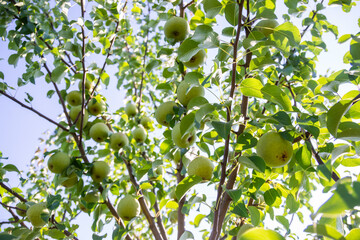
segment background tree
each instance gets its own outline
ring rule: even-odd
[[[53,124],[54,128],[40,146],[27,172],[20,179],[20,187],[11,188],[7,172],[21,172],[1,153],[0,191],[2,208],[9,214],[9,220],[1,223],[1,237],[5,239],[77,239],[77,226],[73,220],[84,214],[92,215],[93,239],[205,239],[298,239],[299,230],[290,227],[295,218],[302,222],[304,208],[312,213],[313,221],[305,230],[311,239],[360,239],[358,209],[360,202],[358,176],[348,172],[342,176],[337,169],[359,166],[359,90],[352,90],[343,95],[338,94],[339,86],[346,84],[356,87],[359,81],[360,41],[357,31],[339,37],[338,42],[350,46],[343,60],[349,67],[323,76],[316,72],[316,62],[320,53],[327,49],[322,36],[329,31],[338,38],[338,29],[321,13],[328,5],[337,7],[339,11],[350,12],[355,3],[351,1],[284,1],[287,12],[278,13],[279,3],[273,0],[260,1],[168,1],[45,1],[0,1],[0,34],[13,52],[7,59],[8,64],[18,67],[19,61],[25,60],[25,70],[16,83],[8,72],[0,72],[0,99],[11,101]],[[30,84],[45,83],[47,87],[36,90],[36,94],[45,95],[59,106],[58,118],[54,119],[32,105],[34,93],[27,93],[24,100],[16,98],[15,92]],[[319,209],[314,210],[309,202],[318,186],[333,194]],[[112,232],[104,234],[104,225],[113,225]],[[281,224],[274,227],[266,226],[273,220]]]

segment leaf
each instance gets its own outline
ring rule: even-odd
[[[8,164],[4,166],[3,169],[9,172],[16,172],[20,174],[20,172],[16,166],[12,164]]]
[[[290,22],[286,22],[276,27],[274,31],[274,35],[277,34],[284,36],[288,39],[291,46],[296,46],[300,43],[301,39],[301,35],[299,29],[294,25]]]
[[[56,83],[60,83],[60,82],[64,77],[66,73],[67,69],[65,66],[61,65],[59,66],[58,66],[52,71],[51,76],[51,80]]]
[[[291,126],[292,124],[291,120],[288,114],[283,111],[278,111],[280,112],[275,113],[272,117],[278,121],[280,123],[286,126]]]
[[[195,114],[195,118],[197,122],[202,122],[200,121],[204,118],[203,117],[212,112],[216,109],[212,104],[208,103],[209,104],[206,104],[200,107],[200,108]]]
[[[180,240],[195,239],[193,234],[189,231],[185,231],[181,236],[179,239]]]
[[[257,226],[259,225],[260,221],[260,213],[258,209],[256,208],[258,207],[253,206],[249,206],[248,208],[250,215],[252,225]]]
[[[236,214],[241,217],[247,218],[248,217],[248,213],[245,205],[244,202],[239,202],[241,203],[237,203],[231,211],[232,213]]]
[[[215,130],[221,138],[227,139],[230,133],[232,125],[233,120],[230,121],[225,123],[223,122],[216,121],[212,121],[211,123]]]
[[[360,60],[360,42],[357,42],[353,40],[351,42],[350,49],[350,53],[354,61],[355,60]]]
[[[202,181],[202,178],[198,176],[194,175],[190,176],[188,176],[183,179],[176,187],[175,192],[176,196],[179,201],[190,188],[199,183]]]
[[[335,138],[337,135],[337,131],[340,124],[340,122],[342,118],[351,106],[351,100],[342,100],[338,102],[333,106],[331,107],[327,113],[327,120],[326,125],[327,123],[327,128],[330,134],[332,134]]]
[[[278,215],[277,217],[276,215],[276,220],[285,227],[286,230],[289,230],[290,225],[288,219],[287,220],[284,216]]]
[[[181,136],[183,136],[187,133],[190,128],[191,130],[194,124],[195,119],[195,115],[193,112],[183,117],[180,123],[180,130]]]
[[[277,190],[272,188],[272,189],[267,190],[264,194],[264,197],[266,204],[270,205],[270,206],[274,204],[277,198],[280,197],[278,192],[277,191]]]
[[[296,151],[295,158],[297,162],[305,171],[309,171],[312,166],[311,162],[312,154],[310,150],[306,146],[302,146]]]
[[[261,90],[261,91],[266,99],[281,106],[284,110],[288,111],[292,111],[292,107],[291,102],[289,98],[278,86],[274,85],[266,84]]]
[[[250,168],[252,168],[257,171],[260,172],[265,172],[266,165],[263,159],[257,156],[251,156],[247,157],[243,156],[240,156],[238,160],[239,163],[241,163]]]
[[[210,26],[206,25],[200,25],[196,27],[194,34],[191,38],[191,39],[200,43],[204,42],[210,35],[213,31],[213,30]]]
[[[257,142],[257,139],[253,137],[250,133],[244,132],[238,136],[235,149],[240,151],[251,148],[256,146]]]
[[[358,123],[352,122],[341,122],[339,125],[337,135],[336,133],[336,138],[339,139],[347,140],[352,141],[359,141],[360,139],[360,126]]]
[[[345,240],[341,233],[339,233],[336,229],[331,226],[324,224],[318,224],[314,223],[313,225],[309,225],[304,231],[305,232],[314,233],[320,236],[328,237],[332,239],[341,240]]]
[[[197,227],[199,226],[202,219],[206,217],[207,216],[203,214],[199,214],[195,217],[194,222],[194,226]]]
[[[161,65],[162,62],[159,60],[152,60],[151,62],[146,65],[145,69],[147,73],[149,73],[154,69]]]
[[[4,233],[0,233],[0,239],[3,240],[8,240],[17,239],[17,237],[15,236],[13,236],[3,232]]]
[[[250,97],[260,98],[264,98],[263,94],[261,91],[261,90],[263,87],[263,85],[261,81],[257,79],[253,78],[245,78],[240,84],[240,90],[243,95]]]
[[[190,60],[201,48],[199,46],[199,42],[197,42],[189,38],[188,38],[182,42],[178,49],[178,57],[181,62],[186,62]]]
[[[346,236],[346,240],[359,240],[360,238],[360,229],[358,228],[353,228],[355,229],[351,229],[351,230]]]
[[[285,240],[285,238],[283,237],[278,233],[272,230],[265,229],[260,227],[256,227],[248,230],[240,236],[241,237],[236,240]]]
[[[226,193],[230,196],[233,202],[237,202],[241,197],[242,193],[242,190],[240,189],[234,189],[230,190],[225,188]]]
[[[14,67],[16,67],[20,56],[19,54],[13,54],[9,56],[8,60],[8,64],[10,65],[14,65]]]
[[[343,43],[350,39],[351,38],[351,34],[346,34],[342,35],[338,40],[338,43]]]
[[[299,208],[300,204],[298,201],[297,202],[295,198],[292,193],[288,194],[287,198],[286,199],[286,206],[289,210],[288,214],[296,213]]]
[[[238,25],[239,12],[239,8],[238,4],[232,1],[229,1],[225,7],[224,14],[225,12],[225,17],[228,22],[229,23],[234,26]]]
[[[222,5],[219,1],[215,0],[204,0],[203,3],[204,10],[206,14],[206,17],[211,19],[215,17],[221,10],[222,9]]]

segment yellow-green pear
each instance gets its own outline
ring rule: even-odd
[[[180,129],[180,122],[178,122],[174,127],[172,131],[172,139],[175,145],[181,148],[187,148],[194,144],[196,140],[196,132],[195,128],[192,128],[189,133],[188,131],[186,134],[182,135]]]
[[[196,86],[191,86],[188,82],[184,81],[182,81],[179,85],[177,89],[177,97],[179,101],[182,105],[186,107],[191,99],[196,98],[194,97],[204,96],[204,87],[200,85]]]
[[[35,228],[39,228],[43,227],[46,223],[46,221],[44,221],[41,215],[43,215],[45,218],[49,213],[49,212],[46,206],[46,203],[42,202],[40,203],[35,204],[31,206],[30,206],[26,213],[26,215],[28,219]]]
[[[105,111],[106,107],[104,102],[103,100],[97,101],[98,100],[94,98],[90,100],[88,106],[88,112],[92,115],[96,116],[101,114],[101,113]]]
[[[135,104],[134,104],[130,102],[125,106],[125,112],[129,117],[133,117],[137,114],[138,110]]]
[[[118,132],[119,133],[115,133],[110,136],[110,147],[115,151],[119,151],[119,150],[127,145],[128,145],[129,141],[127,136],[126,135],[126,134]]]
[[[204,64],[206,58],[206,54],[205,50],[201,49],[196,54],[191,57],[189,61],[182,63],[187,67],[193,69],[195,69],[199,67]]]
[[[199,156],[190,162],[188,166],[188,174],[191,175],[195,175],[200,177],[204,180],[203,181],[209,180],[211,179],[213,174],[214,166],[211,160],[205,157],[201,156]]]
[[[21,202],[20,202],[16,204],[16,212],[19,216],[24,217],[26,216],[26,211],[28,208],[28,207],[25,203]]]
[[[242,235],[248,230],[254,227],[252,224],[245,224],[241,226],[237,234],[237,240],[239,240]]]
[[[73,91],[69,92],[66,96],[66,100],[70,106],[76,106],[81,105],[82,101],[82,95],[80,91]]]
[[[140,121],[140,124],[146,129],[150,129],[152,124],[152,122],[151,118],[147,116],[143,116]]]
[[[105,140],[108,136],[109,132],[109,129],[105,123],[99,122],[97,123],[95,123],[92,127],[91,125],[90,131],[89,133],[91,138],[95,141],[99,143],[105,141]]]
[[[271,131],[273,132],[268,132],[261,136],[258,142],[256,147],[256,151],[259,156],[263,158],[267,166],[276,168],[281,167],[289,163],[291,159],[293,152],[292,143],[286,140],[282,137],[280,133]]]
[[[91,169],[91,178],[92,178],[94,182],[101,182],[107,177],[110,172],[110,168],[108,164],[106,162],[102,161],[95,161]]]
[[[62,175],[62,177],[65,177],[65,180],[60,184],[66,188],[69,188],[77,184],[78,180],[78,177],[76,173],[74,172],[72,172],[69,176],[65,176],[65,174]]]
[[[135,217],[139,215],[140,211],[140,205],[137,199],[132,196],[133,195],[127,194],[125,197],[120,200],[117,207],[117,211],[120,217],[124,220],[129,221]]]
[[[276,20],[272,19],[265,19],[260,21],[255,25],[254,30],[258,31],[262,33],[267,37],[274,32],[274,29],[278,26],[278,22]]]
[[[272,230],[266,229],[259,227],[253,227],[253,228],[246,230],[241,236],[236,239],[239,240],[259,240],[257,239],[264,240],[285,240],[285,238],[283,236],[276,232]]]
[[[169,126],[169,122],[167,120],[167,115],[174,115],[174,107],[177,107],[177,104],[173,101],[163,102],[156,110],[155,113],[155,118],[159,124],[163,125],[164,126]]]
[[[65,153],[61,152],[57,152],[50,157],[47,164],[50,171],[54,173],[61,173],[70,166],[70,157]]]
[[[175,17],[172,17],[165,23],[164,28],[165,37],[169,39],[173,39],[176,42],[182,41],[186,38],[189,33],[190,29],[188,22],[184,18],[173,16]]]
[[[87,79],[86,78],[85,85],[85,90],[89,90],[88,91],[92,90],[93,86],[93,82]],[[82,81],[79,81],[78,86],[78,87],[81,92],[82,88]]]
[[[147,133],[145,129],[141,126],[138,127],[132,131],[132,135],[136,142],[141,143],[142,143],[146,140],[147,136]]]
[[[71,107],[69,114],[71,120],[74,122],[81,111],[81,105],[77,106]],[[85,108],[84,110],[83,123],[83,128],[85,127],[88,121],[88,116],[89,118],[88,112]],[[79,128],[80,128],[81,121],[81,117],[80,115],[76,123],[76,127]]]

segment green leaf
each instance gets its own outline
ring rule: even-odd
[[[240,156],[237,161],[243,164],[249,168],[253,168],[255,170],[259,172],[265,172],[266,165],[263,159],[257,156],[250,156],[246,157],[244,156]]]
[[[197,227],[199,226],[202,219],[206,217],[207,216],[203,214],[199,214],[195,217],[194,222],[194,226]]]
[[[184,136],[194,125],[195,118],[195,114],[193,112],[183,117],[180,123],[180,130],[181,136]]]
[[[253,137],[250,133],[245,132],[241,134],[240,134],[237,139],[236,146],[235,144],[235,149],[240,151],[251,148],[256,146],[257,142],[257,139]]]
[[[263,94],[262,94],[261,90],[263,87],[263,85],[261,81],[257,79],[253,78],[245,78],[240,84],[240,90],[243,95],[250,97],[260,98],[264,98]]]
[[[292,193],[288,194],[287,198],[286,199],[286,206],[289,210],[288,214],[296,213],[300,206],[300,203],[297,201],[296,200]]]
[[[255,227],[257,228],[252,228],[248,230],[240,236],[237,240],[279,240],[285,240],[285,238],[283,237],[278,233],[272,230],[264,229],[265,228]]]
[[[360,239],[360,229],[358,228],[353,228],[355,229],[351,229],[351,230],[346,236],[346,240],[356,240]]]
[[[221,138],[227,139],[230,133],[232,125],[233,120],[230,121],[225,123],[226,122],[212,121],[211,123],[215,130]]]
[[[234,190],[225,189],[226,193],[230,196],[234,203],[235,202],[236,202],[241,198],[242,194],[242,190],[240,189],[232,189]]]
[[[270,206],[274,204],[276,200],[276,199],[280,197],[278,192],[277,190],[272,188],[272,189],[267,190],[264,194],[264,197],[266,204],[270,205]]]
[[[319,208],[316,214],[320,214],[321,213],[326,215],[338,215],[343,213],[347,210],[351,210],[352,209],[356,206],[360,206],[360,197],[358,193],[360,192],[360,182],[353,182],[353,184],[347,183],[340,183],[336,188],[333,195]]]
[[[221,43],[218,49],[217,59],[222,62],[225,61],[231,57],[232,57],[233,53],[233,46],[231,44],[227,43]]]
[[[19,54],[13,54],[9,56],[8,60],[8,64],[10,65],[14,65],[14,67],[16,67],[20,56]]]
[[[236,214],[241,217],[247,218],[248,217],[248,213],[245,205],[243,202],[238,202],[240,203],[237,203],[231,211],[232,213]]]
[[[276,220],[285,227],[286,230],[289,230],[290,225],[288,219],[287,220],[284,216],[278,215],[277,217],[276,215]]]
[[[189,110],[195,107],[199,107],[209,103],[207,99],[204,97],[200,96],[198,97],[192,98],[189,102],[187,106],[188,111]]]
[[[351,106],[352,101],[350,100],[342,100],[338,102],[333,106],[331,107],[327,113],[327,128],[331,135],[332,134],[335,138],[337,135],[337,133],[340,122],[342,118]]]
[[[338,131],[336,137],[338,139],[340,139],[352,141],[359,141],[360,139],[360,126],[358,123],[352,122],[342,122],[339,124]]]
[[[360,60],[360,42],[357,42],[353,40],[351,42],[350,49],[350,53],[354,61],[355,60]]]
[[[188,38],[182,42],[178,49],[178,57],[180,61],[185,62],[189,61],[201,48],[199,46],[199,42],[193,40],[189,38]]]
[[[229,23],[234,26],[238,25],[239,9],[239,7],[237,3],[232,1],[228,1],[227,5],[225,7],[224,14],[225,12],[225,17],[228,22]]]
[[[317,127],[311,125],[299,124],[300,127],[306,130],[311,133],[314,137],[315,138],[317,139],[318,138],[320,133],[320,129]]]
[[[330,237],[328,238],[339,240],[345,240],[345,236],[344,238],[341,233],[339,233],[336,229],[331,226],[324,224],[318,224],[314,223],[313,225],[309,225],[304,231],[305,232],[314,233],[319,236]]]
[[[292,124],[291,120],[288,114],[283,111],[278,111],[280,112],[275,113],[272,117],[280,123],[286,126],[291,126]]]
[[[145,69],[147,73],[149,73],[154,69],[161,65],[162,62],[159,60],[152,60],[151,62],[146,65]]]
[[[266,84],[261,90],[265,98],[274,103],[280,105],[283,109],[287,111],[291,111],[292,109],[292,107],[291,102],[289,98],[278,86],[274,85]]]
[[[299,29],[294,25],[290,22],[286,22],[280,25],[275,28],[275,33],[273,34],[278,34],[283,36],[287,38],[288,39],[291,46],[296,46],[300,43],[301,39],[301,35]]]
[[[260,221],[260,211],[256,208],[258,207],[253,206],[249,206],[248,208],[250,215],[252,225],[257,226],[259,225]]]
[[[60,82],[64,77],[66,73],[67,69],[68,68],[62,65],[61,65],[57,67],[52,71],[51,76],[51,80],[56,83],[60,83]]]
[[[195,239],[193,235],[190,231],[185,231],[181,236],[179,239],[180,240]]]
[[[306,146],[302,146],[296,151],[295,156],[297,162],[305,171],[309,171],[312,167],[311,161],[312,155],[311,151]]]
[[[20,173],[20,172],[16,166],[12,164],[8,164],[6,165],[2,168],[9,172],[15,172]]]
[[[204,118],[203,117],[212,112],[216,109],[212,104],[208,103],[209,104],[206,104],[200,107],[200,109],[196,112],[195,117],[195,118],[197,122],[202,122],[200,121]]]
[[[200,25],[196,27],[194,34],[191,38],[191,39],[200,43],[205,41],[210,35],[213,31],[213,30],[210,26],[206,25]]]
[[[215,0],[204,0],[203,2],[204,10],[206,14],[206,17],[211,19],[216,17],[215,16],[221,11],[222,8],[222,4],[219,1]]]
[[[12,235],[10,235],[6,233],[2,232],[4,233],[0,233],[0,239],[3,240],[8,240],[17,239],[17,237]]]
[[[346,34],[342,35],[338,40],[338,43],[343,43],[350,39],[351,38],[351,34]]]
[[[176,187],[175,192],[176,196],[179,201],[190,188],[199,183],[202,181],[202,178],[198,176],[194,175],[190,176],[188,176],[183,179]]]

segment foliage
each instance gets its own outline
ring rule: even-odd
[[[0,184],[1,206],[10,213],[9,221],[1,223],[1,239],[77,239],[77,225],[72,222],[80,214],[92,214],[93,239],[155,239],[164,240],[175,236],[179,239],[235,239],[240,226],[249,223],[263,230],[247,232],[242,239],[260,239],[260,234],[269,237],[298,239],[298,230],[291,227],[294,217],[303,222],[302,208],[312,212],[313,222],[305,230],[310,238],[323,239],[359,239],[359,177],[351,175],[342,178],[339,168],[359,167],[360,114],[359,91],[350,91],[341,97],[337,92],[342,84],[357,86],[360,80],[360,32],[338,36],[338,29],[321,13],[327,6],[322,1],[284,0],[287,12],[281,15],[278,11],[280,3],[273,0],[224,0],[182,1],[150,0],[146,1],[62,0],[48,1],[13,0],[0,2],[0,35],[12,52],[6,63],[20,69],[19,60],[24,58],[26,65],[22,77],[15,82],[11,80],[11,73],[0,72],[0,98],[12,101],[54,124],[50,134],[40,146],[19,188],[9,188],[7,172],[20,172],[6,157],[6,149],[0,149]],[[259,137],[269,131],[278,131],[284,139],[293,142],[294,153],[289,164],[280,168],[270,168],[256,153],[256,145]],[[349,50],[343,57],[349,69],[340,69],[327,75],[319,75],[316,70],[317,56],[327,49],[323,37],[328,32],[334,34],[340,44],[348,44]],[[46,202],[50,215],[40,215],[47,223],[43,228],[32,228],[28,220],[17,215],[14,211],[19,200],[28,204]],[[110,139],[97,143],[90,139],[90,127],[99,122],[107,123],[110,135],[117,132],[126,133],[130,143],[115,152],[110,146]],[[163,28],[165,21],[174,15],[184,18],[189,22],[191,33],[181,44],[164,37]],[[212,160],[215,168],[210,181],[205,181],[198,176],[187,174],[188,161],[201,155]],[[51,99],[56,98],[62,109],[59,122],[38,111],[30,104],[38,93]],[[117,204],[127,193],[137,198],[141,208],[141,214],[130,220],[121,219],[116,211]],[[176,91],[181,81],[188,81],[189,89],[202,85],[205,89],[205,96],[196,96],[184,107],[177,100]],[[71,164],[62,174],[54,174],[48,170],[45,162],[58,150],[71,156]],[[179,121],[181,136],[196,131],[196,143],[185,150],[174,145],[171,132]],[[175,113],[165,116],[170,125],[166,128],[155,121],[154,112],[163,102],[176,101]],[[94,182],[91,177],[93,162],[103,160],[110,166],[110,174],[100,183]],[[65,101],[67,94],[75,90],[81,91],[81,109],[75,118],[68,116],[71,106]],[[38,84],[46,81],[48,89],[40,89],[35,93],[28,93],[24,102],[14,97],[13,92],[29,84]],[[188,69],[183,65],[202,49],[207,51],[207,64],[195,69]],[[318,187],[333,195],[316,211],[309,203]],[[143,125],[147,130],[146,140],[138,142],[131,134],[146,115],[154,122]],[[106,106],[99,115],[84,115],[88,104],[95,99]],[[339,11],[350,12],[355,1],[331,1],[327,4],[336,6]],[[262,19],[276,19],[279,25],[266,31],[255,25]],[[100,202],[87,202],[84,196],[93,191],[100,192]],[[134,117],[125,114],[125,105],[129,102],[135,103],[137,110]],[[70,176],[75,179],[74,186],[66,188],[62,185]],[[109,104],[108,97],[124,103],[118,108]],[[107,223],[114,226],[112,234],[102,231]],[[265,223],[272,220],[280,223],[275,227],[268,227]],[[177,223],[170,216],[172,211],[177,211]],[[114,94],[103,95],[109,87]],[[310,1],[314,9],[308,8]]]

